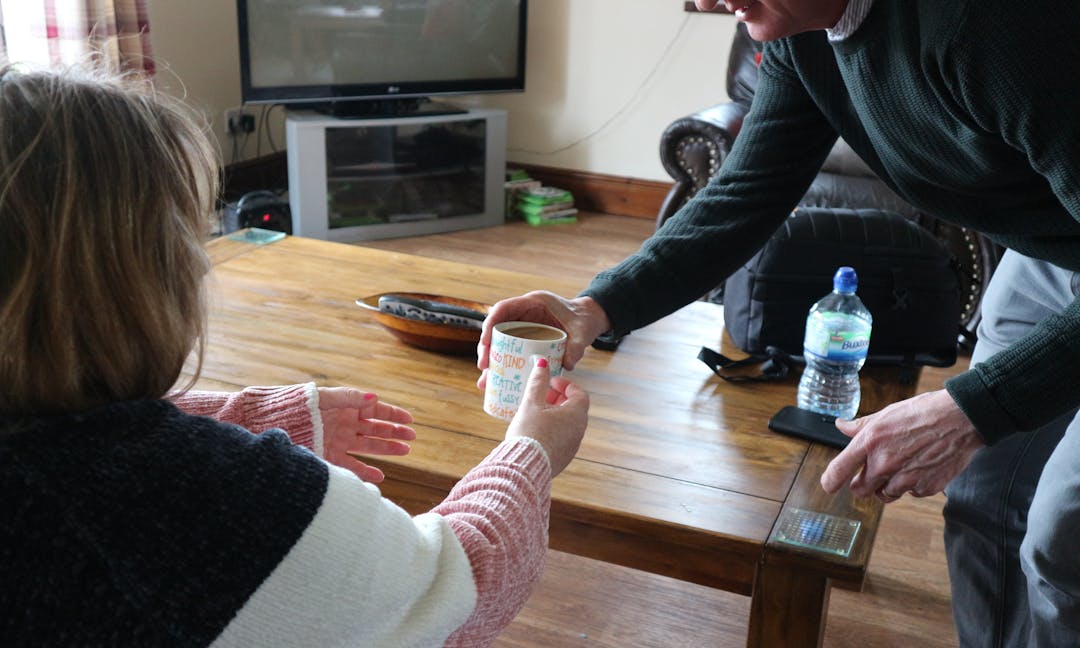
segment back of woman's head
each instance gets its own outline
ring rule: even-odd
[[[27,414],[74,411],[113,401],[164,396],[176,381],[193,347],[201,342],[206,320],[202,283],[210,265],[201,244],[216,191],[216,160],[204,133],[180,103],[155,93],[146,80],[119,77],[91,71],[24,72],[0,68],[0,413]]]

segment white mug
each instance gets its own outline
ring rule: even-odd
[[[488,414],[506,420],[512,419],[522,399],[529,376],[537,357],[546,358],[549,364],[551,376],[562,374],[562,358],[566,347],[567,333],[557,328],[546,325],[520,321],[498,323],[493,329],[483,409]]]

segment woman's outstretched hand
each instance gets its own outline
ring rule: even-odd
[[[412,449],[406,442],[416,438],[416,432],[407,425],[413,421],[411,414],[402,408],[379,401],[376,394],[346,387],[318,387],[319,407],[323,422],[324,436],[324,457],[327,461],[351,470],[362,480],[373,483],[380,483],[384,478],[382,471],[359,460],[352,453],[366,455],[405,455]]]

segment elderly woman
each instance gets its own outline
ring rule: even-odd
[[[541,366],[531,375],[528,393],[502,444],[462,479],[446,500],[428,513],[413,518],[360,478],[379,481],[381,472],[348,459],[347,448],[371,454],[404,454],[413,435],[410,414],[358,389],[297,386],[248,389],[240,393],[170,392],[190,355],[200,365],[205,317],[202,282],[210,267],[200,241],[214,197],[217,162],[203,133],[181,104],[154,93],[147,83],[84,72],[28,73],[0,69],[0,493],[0,633],[7,645],[480,646],[488,644],[519,610],[539,576],[546,548],[550,482],[574,456],[586,427],[588,402],[585,392]]]

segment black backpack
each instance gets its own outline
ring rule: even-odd
[[[874,318],[867,364],[950,366],[956,362],[961,301],[959,268],[946,248],[928,230],[898,214],[882,210],[814,208],[798,208],[748,262],[729,277],[724,286],[724,325],[737,347],[756,356],[801,356],[808,308],[832,290],[832,277],[839,266],[852,266],[859,278],[857,293]],[[716,358],[701,358],[716,369]]]

